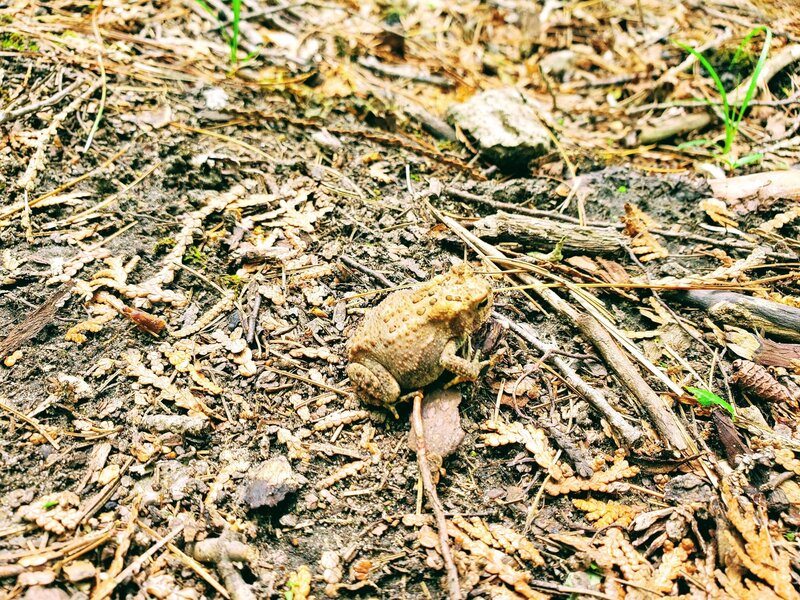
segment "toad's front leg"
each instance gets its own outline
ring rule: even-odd
[[[466,381],[476,381],[480,375],[482,370],[488,365],[492,364],[491,360],[481,361],[472,361],[458,356],[457,352],[460,346],[457,340],[451,339],[445,346],[440,359],[440,365],[450,372],[457,376],[454,380],[448,383],[447,387]]]

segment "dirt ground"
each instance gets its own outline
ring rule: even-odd
[[[800,598],[800,486],[798,232],[800,178],[798,174],[798,25],[787,5],[674,2],[519,3],[515,2],[243,3],[238,63],[230,63],[228,6],[184,1],[10,3],[0,8],[0,470],[0,598],[454,598],[442,538],[450,548],[463,598]],[[494,287],[494,311],[464,348],[494,362],[478,379],[444,390],[447,374],[424,390],[423,414],[438,396],[442,414],[424,416],[431,471],[447,526],[442,530],[409,441],[412,404],[401,402],[397,414],[357,399],[346,373],[348,343],[365,314],[395,290],[428,280],[465,260]],[[517,88],[551,137],[548,150],[510,169],[447,112],[485,89]],[[730,93],[752,73],[766,36],[759,29],[733,67],[730,59],[745,36],[761,23],[771,25],[769,56],[790,56],[759,88],[728,152],[722,152],[723,120],[697,98],[719,99],[713,80],[672,39],[701,47]],[[707,113],[705,126],[649,141],[644,135]],[[731,294],[727,313],[704,294]]]

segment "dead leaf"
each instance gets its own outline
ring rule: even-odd
[[[460,416],[458,408],[461,400],[461,393],[451,388],[446,390],[436,389],[425,396],[422,406],[422,417],[425,436],[425,442],[428,452],[438,455],[444,459],[455,451],[463,440],[465,433],[461,426]],[[416,437],[413,427],[409,434],[408,443],[413,452],[417,450]]]

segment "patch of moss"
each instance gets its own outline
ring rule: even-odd
[[[157,256],[166,253],[176,245],[176,240],[171,237],[164,237],[157,240],[153,247],[153,254]]]
[[[243,286],[243,281],[241,277],[235,274],[233,275],[226,275],[221,278],[222,285],[227,289],[238,291]]]
[[[185,263],[199,267],[204,268],[208,261],[208,256],[198,247],[193,245],[188,248],[186,253],[183,258]]]
[[[22,34],[14,32],[5,32],[0,34],[0,49],[5,50],[9,50],[22,52],[27,51],[38,51],[38,44]]]

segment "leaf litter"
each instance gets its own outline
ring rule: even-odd
[[[0,589],[6,598],[231,598],[394,597],[798,598],[800,475],[797,225],[799,23],[789,2],[455,3],[241,3],[241,19],[224,2],[105,2],[91,5],[14,3],[1,9],[0,178],[0,420]],[[357,401],[345,374],[347,341],[365,313],[390,291],[429,279],[466,258],[495,287],[495,312],[464,349],[471,356],[496,357],[477,382],[445,389],[443,379],[393,415]],[[698,404],[693,389],[717,400]]]

